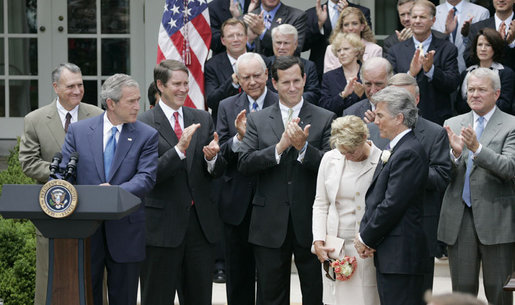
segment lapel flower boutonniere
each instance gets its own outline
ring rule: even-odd
[[[385,150],[383,151],[382,152],[380,158],[383,163],[383,164],[387,163],[391,155],[391,151],[389,150]]]

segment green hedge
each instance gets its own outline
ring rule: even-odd
[[[0,215],[0,296],[4,301],[4,305],[20,305],[33,304],[34,297],[36,260],[35,249],[35,230],[33,224],[29,221],[23,220],[3,219]],[[10,153],[8,161],[8,168],[0,173],[0,195],[2,184],[32,184],[36,182],[23,174],[18,160],[19,140],[18,143]]]

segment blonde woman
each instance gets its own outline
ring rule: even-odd
[[[331,45],[333,51],[337,56],[340,63],[339,67],[333,70],[326,72],[323,76],[319,106],[334,112],[336,115],[341,116],[344,110],[355,103],[365,98],[363,85],[360,83],[359,72],[361,65],[361,59],[365,48],[360,38],[356,34],[350,33],[338,33],[334,39]]]
[[[330,142],[333,149],[324,155],[318,172],[316,195],[313,207],[313,226],[314,250],[321,263],[327,260],[332,249],[325,246],[326,236],[334,236],[345,239],[344,253],[340,253],[340,260],[344,255],[357,258],[358,263],[354,275],[347,281],[333,281],[323,275],[323,304],[375,305],[379,304],[374,263],[372,259],[361,259],[353,245],[353,239],[359,230],[359,225],[365,209],[365,194],[372,181],[373,174],[378,163],[381,152],[373,143],[367,140],[369,132],[365,123],[359,118],[355,116],[344,116],[333,121]]]
[[[374,57],[382,57],[382,48],[374,42],[376,41],[372,32],[366,21],[365,17],[360,9],[353,7],[347,7],[341,12],[336,26],[333,31],[329,40],[331,43],[338,33],[354,33],[360,37],[365,46],[365,50],[363,56],[363,61],[365,61],[369,58]],[[326,50],[324,61],[324,73],[339,67],[340,65],[339,61],[336,55],[332,50],[331,45],[329,45]]]

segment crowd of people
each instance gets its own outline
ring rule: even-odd
[[[109,304],[136,304],[138,280],[141,284],[141,304],[173,304],[177,292],[181,304],[211,304],[213,267],[223,259],[228,304],[289,305],[292,257],[298,271],[303,304],[453,304],[454,297],[423,297],[433,286],[435,257],[448,256],[453,291],[477,295],[480,265],[482,269],[486,297],[492,305],[513,304],[513,295],[501,289],[513,270],[515,238],[515,103],[515,25],[513,0],[493,0],[494,15],[482,6],[464,0],[448,0],[437,6],[426,0],[398,0],[397,7],[402,28],[385,39],[384,48],[375,43],[369,9],[345,0],[328,0],[304,12],[276,0],[214,0],[209,3],[212,32],[212,56],[205,64],[205,88],[208,111],[183,107],[189,91],[189,69],[177,60],[164,60],[154,68],[154,80],[147,91],[151,109],[138,115],[141,96],[139,86],[129,75],[115,74],[104,82],[100,96],[104,111],[81,102],[84,92],[80,68],[70,62],[57,67],[51,75],[57,98],[50,104],[27,115],[20,145],[20,162],[25,173],[43,183],[48,180],[51,156],[62,148],[64,165],[72,152],[79,152],[76,184],[118,185],[142,199],[140,210],[120,220],[106,220],[91,238],[91,264],[94,304],[104,304],[103,290],[108,294]],[[45,304],[48,241],[38,234],[36,304]],[[310,50],[309,60],[301,57],[300,52]]]

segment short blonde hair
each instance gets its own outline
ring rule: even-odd
[[[348,149],[353,149],[364,143],[369,136],[369,131],[366,125],[363,120],[356,116],[352,115],[347,115],[349,116],[339,117],[333,121],[331,127],[331,131],[330,144],[332,148],[337,148],[344,147]]]
[[[337,52],[343,42],[343,41],[347,41],[358,53],[357,56],[358,60],[362,61],[362,58],[365,50],[365,46],[363,42],[361,40],[359,36],[353,33],[345,33],[341,32],[343,33],[338,33],[334,38],[331,44],[331,48],[334,55],[337,56]]]

